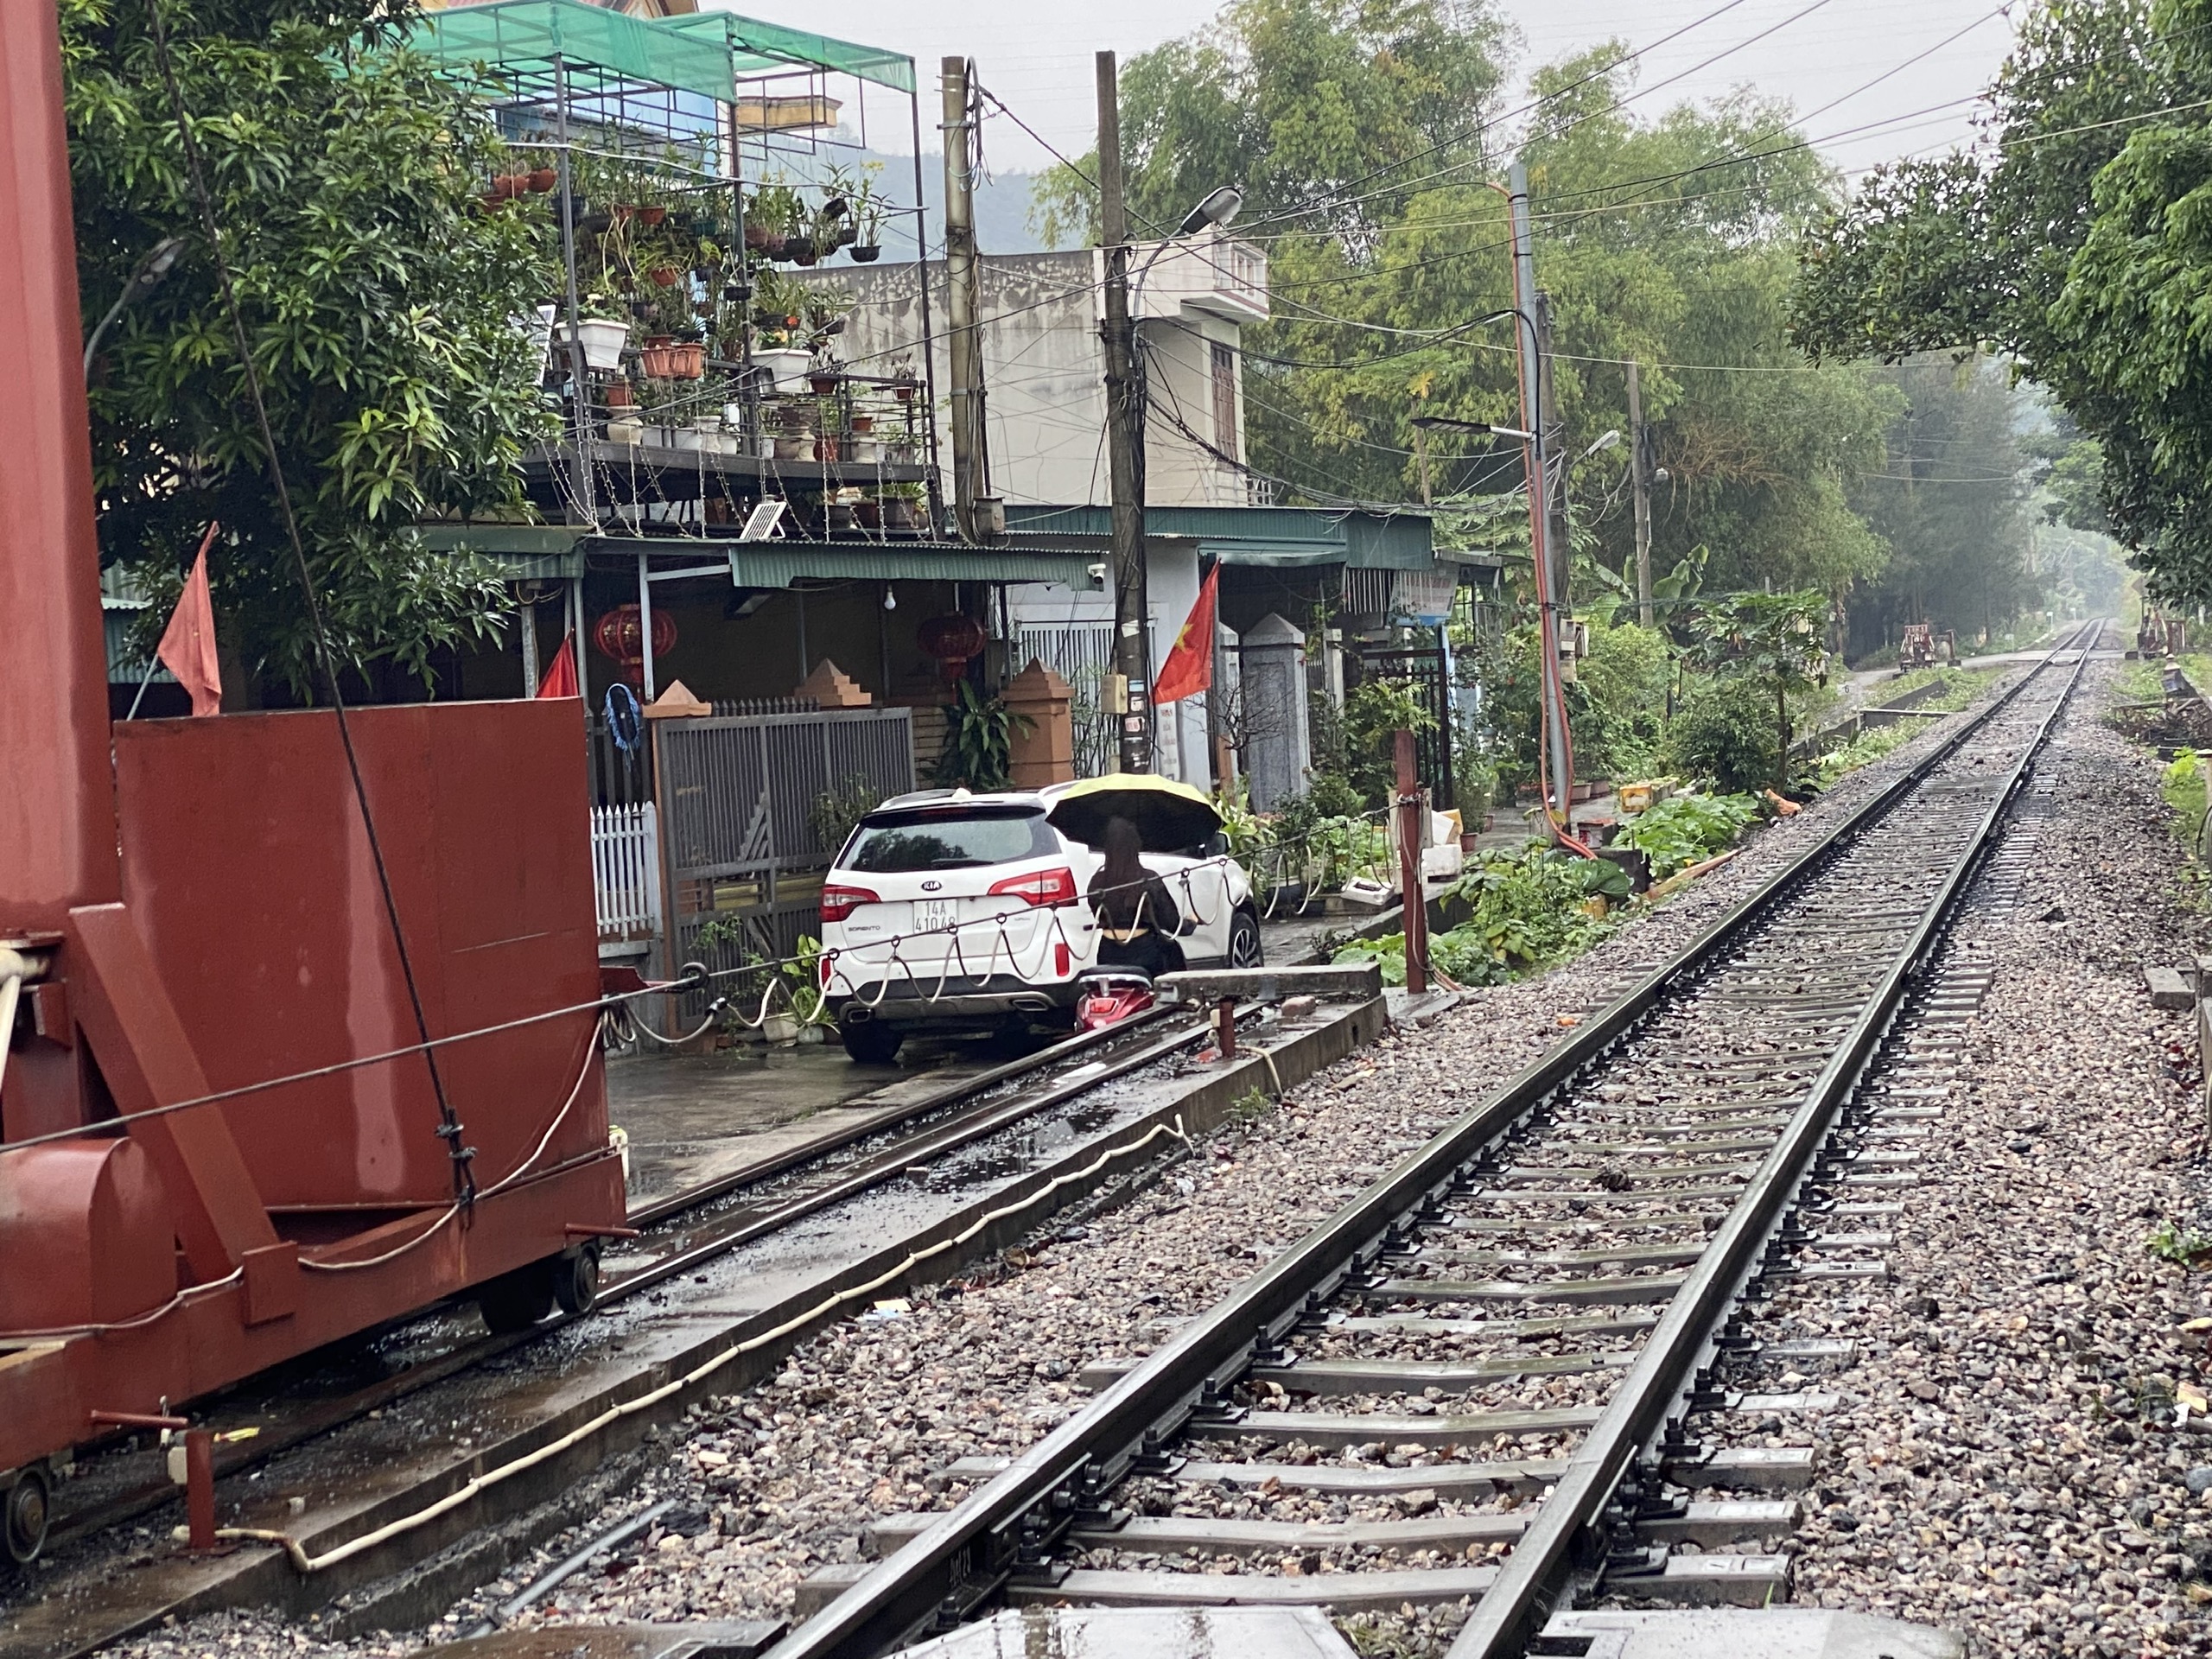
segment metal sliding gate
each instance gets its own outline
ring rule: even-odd
[[[652,722],[660,827],[670,877],[666,909],[672,968],[691,960],[724,969],[793,954],[800,937],[816,932],[819,890],[846,821],[862,807],[915,787],[911,710],[868,709],[775,715],[660,720]]]
[[[1416,734],[1416,760],[1420,783],[1429,790],[1433,804],[1439,810],[1448,810],[1455,804],[1452,753],[1452,716],[1444,652],[1433,648],[1363,652],[1359,658],[1370,677],[1397,682],[1411,690],[1432,719],[1430,729]]]

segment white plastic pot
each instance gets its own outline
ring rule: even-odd
[[[619,368],[630,331],[630,324],[614,320],[586,317],[579,320],[576,331],[588,369],[611,372]],[[565,329],[556,334],[556,342],[564,349],[568,340]]]
[[[775,390],[784,391],[798,391],[809,390],[807,372],[813,360],[810,352],[794,348],[779,348],[761,351],[754,353],[751,361],[771,375]]]

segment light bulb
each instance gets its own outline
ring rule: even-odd
[[[895,594],[890,585],[887,583],[884,591],[882,605],[883,609],[887,612],[895,611],[896,607]]]

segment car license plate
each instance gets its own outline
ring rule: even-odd
[[[951,929],[958,921],[957,901],[950,899],[920,899],[913,903],[912,927],[917,932]]]

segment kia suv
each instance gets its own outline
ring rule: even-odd
[[[1065,1029],[1072,1024],[1080,976],[1096,963],[1098,930],[1084,893],[1103,855],[1052,823],[1053,792],[930,791],[895,798],[866,815],[836,856],[821,893],[822,990],[849,1054],[858,1062],[890,1063],[908,1034]],[[1162,875],[1186,918],[1179,942],[1192,968],[1261,962],[1259,927],[1249,880],[1217,834],[1199,845],[1143,854],[1145,864]]]

